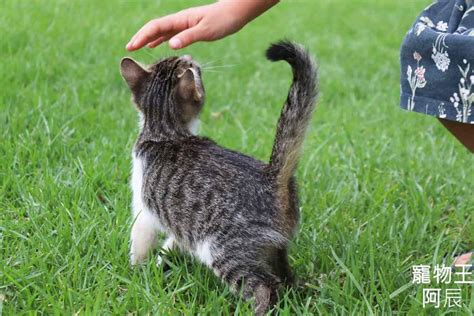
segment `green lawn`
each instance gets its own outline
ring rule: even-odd
[[[199,62],[222,66],[203,73],[208,99],[203,113],[201,133],[230,148],[267,160],[272,146],[276,121],[291,80],[290,68],[282,63],[270,64],[262,55],[270,42],[286,37],[304,44],[319,60],[321,76],[321,98],[310,129],[298,171],[303,215],[299,233],[290,250],[290,260],[299,280],[299,287],[282,292],[278,310],[281,315],[311,314],[436,314],[435,308],[422,308],[422,287],[411,284],[411,266],[440,263],[443,254],[474,248],[474,197],[473,156],[450,136],[434,118],[401,110],[398,105],[399,81],[398,50],[402,39],[416,15],[431,1],[427,0],[311,0],[283,2],[239,33],[216,43],[199,43],[178,53],[191,53]],[[167,272],[155,266],[153,257],[143,268],[131,269],[128,259],[131,196],[128,181],[131,165],[131,149],[137,133],[137,117],[127,88],[119,75],[119,60],[128,54],[145,63],[174,53],[165,46],[129,54],[123,48],[132,34],[148,19],[190,6],[191,1],[43,1],[3,0],[0,6],[0,160],[0,314],[127,314],[248,314],[252,306],[236,298],[206,269],[191,258],[176,253],[166,258],[171,268]],[[463,307],[439,311],[473,315],[474,302],[473,286],[462,286]]]

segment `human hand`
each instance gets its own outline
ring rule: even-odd
[[[169,46],[173,49],[180,49],[198,41],[211,41],[223,38],[238,31],[249,22],[267,10],[279,1],[276,0],[242,1],[228,0],[224,0],[208,5],[186,9],[176,13],[152,20],[143,26],[132,38],[125,48],[131,52],[146,46],[152,49],[164,42],[169,40]]]

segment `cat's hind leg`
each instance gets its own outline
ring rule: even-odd
[[[293,285],[294,281],[294,276],[292,272],[291,268],[289,264],[288,259],[287,249],[283,248],[285,249],[276,249],[276,254],[272,259],[275,274],[280,277],[280,278],[284,284],[289,286]]]
[[[236,291],[242,292],[245,299],[254,299],[254,312],[256,316],[264,316],[277,302],[277,291],[281,283],[279,278],[261,266],[247,266],[244,268],[240,267],[236,267],[239,272],[236,273],[240,276],[234,278],[234,280],[230,280],[231,287]],[[228,277],[223,278],[229,280]]]
[[[218,276],[229,285],[232,291],[237,294],[241,292],[245,299],[254,299],[254,311],[256,316],[263,316],[272,308],[277,301],[277,291],[281,283],[280,278],[272,273],[270,266],[259,264],[251,259],[247,258],[238,258],[234,256],[226,258],[221,258],[213,262],[212,268]]]
[[[146,259],[150,250],[152,250],[156,245],[156,239],[158,231],[158,219],[152,214],[149,211],[145,210],[139,213],[136,217],[131,230],[131,238],[130,261],[132,265],[136,265],[144,262]]]

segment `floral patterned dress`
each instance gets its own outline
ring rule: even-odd
[[[474,124],[474,0],[438,0],[425,9],[417,19],[405,38],[401,48],[401,105],[404,109],[464,123]]]

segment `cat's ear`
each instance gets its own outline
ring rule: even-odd
[[[147,82],[150,76],[150,72],[145,69],[137,62],[130,58],[127,57],[122,59],[121,64],[121,74],[127,83],[130,89],[135,96],[139,95],[142,91],[143,88]]]
[[[178,76],[179,80],[178,86],[178,90],[180,98],[184,101],[200,105],[204,102],[204,91],[201,79],[199,74],[197,70],[190,68]]]

